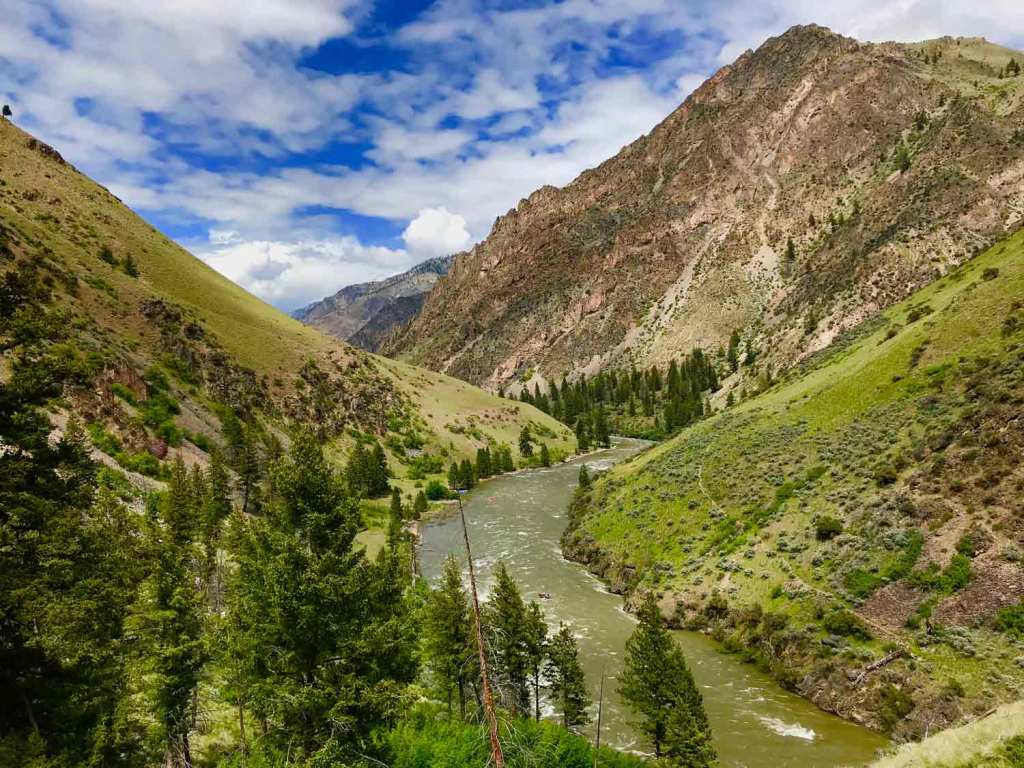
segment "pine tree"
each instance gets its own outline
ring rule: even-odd
[[[238,447],[235,468],[238,475],[238,484],[242,499],[242,510],[247,513],[256,511],[258,505],[254,503],[258,495],[258,486],[262,478],[262,472],[261,459],[254,430],[248,425],[240,424],[240,443]]]
[[[610,447],[610,433],[606,414],[603,407],[599,406],[595,411],[593,418],[593,435],[595,443],[605,448]]]
[[[576,422],[574,430],[576,436],[578,449],[581,451],[587,451],[590,446],[590,437],[587,423],[584,417],[580,416]]]
[[[539,457],[540,463],[542,467],[551,467],[551,459],[548,447],[546,443],[542,443],[541,445]]]
[[[223,583],[224,563],[220,554],[224,521],[229,517],[232,507],[230,479],[219,451],[213,451],[204,481],[205,488],[200,513],[200,542],[204,552],[203,577],[208,605],[219,614],[223,601]]]
[[[486,607],[485,625],[489,635],[492,671],[504,706],[516,717],[529,712],[529,693],[527,683],[529,664],[525,635],[526,619],[526,608],[518,588],[509,574],[503,561],[499,561],[495,569],[495,582]]]
[[[586,464],[581,464],[578,476],[578,487],[583,490],[589,489],[591,485],[591,478]]]
[[[427,513],[429,506],[426,496],[423,490],[420,490],[415,498],[413,509],[413,520],[420,520]]]
[[[561,711],[563,728],[575,730],[589,722],[588,708],[590,704],[575,638],[567,625],[560,624],[559,629],[548,644],[547,651],[548,659],[545,666],[545,673],[551,697]]]
[[[525,458],[532,456],[533,452],[532,437],[528,425],[524,425],[521,430],[519,438],[519,450],[521,455]]]
[[[492,466],[492,459],[490,451],[488,447],[482,447],[477,449],[476,458],[476,471],[477,477],[482,479],[490,477],[494,472]]]
[[[464,459],[459,463],[458,476],[459,488],[468,490],[473,488],[477,483],[477,479],[474,466],[468,459]]]
[[[785,252],[785,261],[790,264],[794,263],[796,256],[796,249],[792,237],[788,237]]]
[[[688,667],[682,650],[662,624],[660,609],[653,593],[649,593],[638,611],[639,624],[627,642],[624,669],[620,679],[619,691],[623,698],[639,716],[638,726],[652,741],[656,757],[669,756],[675,764],[701,768],[713,764],[714,756],[709,726],[701,697]]]
[[[453,490],[459,490],[465,488],[462,484],[462,478],[457,461],[453,463],[449,466],[448,475],[448,485]]]
[[[390,489],[389,478],[391,473],[387,463],[386,456],[380,443],[374,443],[370,458],[368,481],[368,494],[371,498],[382,496],[388,493]]]
[[[388,546],[393,549],[399,545],[404,537],[404,511],[400,492],[398,487],[392,488],[389,510],[389,522],[387,534]]]
[[[163,762],[167,766],[189,768],[192,763],[190,737],[197,715],[197,690],[207,655],[203,635],[203,602],[199,584],[201,557],[194,540],[199,524],[202,499],[198,497],[180,457],[173,469],[167,493],[150,503],[151,512],[147,529],[147,545],[151,551],[152,569],[141,590],[128,622],[131,633],[136,638],[133,650],[143,684],[142,693],[158,729],[156,736],[164,752]]]
[[[452,696],[457,693],[461,720],[466,716],[467,682],[474,679],[475,671],[472,666],[475,657],[468,598],[462,582],[461,572],[454,556],[449,555],[444,564],[440,581],[437,588],[431,591],[426,607],[425,618],[425,655],[431,670],[438,682],[446,699],[449,716],[452,712]]]
[[[523,631],[525,650],[530,679],[534,694],[535,720],[539,722],[540,718],[540,678],[546,654],[548,628],[540,605],[535,601],[531,601],[527,609],[525,623]]]
[[[304,431],[293,438],[290,454],[274,464],[272,475],[275,493],[263,517],[238,517],[232,524],[232,554],[237,567],[232,571],[229,586],[229,640],[226,644],[238,672],[231,687],[240,692],[242,713],[249,708],[261,723],[262,741],[270,747],[301,752],[308,760],[327,745],[363,747],[371,731],[385,722],[398,705],[403,685],[416,675],[416,627],[412,620],[408,569],[401,559],[386,555],[372,564],[352,545],[362,520],[358,503],[332,469],[314,437]]]
[[[727,354],[727,359],[731,372],[737,372],[739,364],[738,350],[740,341],[740,337],[738,331],[733,331],[730,338]]]

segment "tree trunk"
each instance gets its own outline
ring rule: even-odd
[[[238,714],[240,738],[240,746],[241,764],[242,768],[245,766],[245,761],[248,751],[246,736],[243,699],[239,696],[238,707]]]
[[[539,671],[535,671],[534,676],[534,682],[535,714],[535,719],[538,723],[540,719],[539,692]]]

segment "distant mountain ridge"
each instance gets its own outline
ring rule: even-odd
[[[977,38],[945,38],[917,43],[862,43],[814,25],[793,28],[719,70],[658,126],[564,188],[542,187],[497,220],[488,238],[458,257],[449,274],[436,284],[419,315],[381,351],[492,388],[513,391],[571,374],[624,365],[661,365],[699,345],[710,352],[726,346],[734,330],[755,350],[758,368],[743,372],[744,378],[776,372],[829,345],[836,336],[925,285],[1013,230],[1024,218],[1024,76],[1007,77],[1008,62],[1022,54]]]
[[[395,329],[408,323],[419,313],[425,297],[439,278],[447,274],[454,259],[453,255],[429,259],[400,274],[381,280],[347,286],[333,295],[294,311],[293,317],[330,335],[372,352],[377,351],[383,342]]]

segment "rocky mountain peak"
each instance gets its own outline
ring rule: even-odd
[[[1024,78],[999,77],[1012,52],[984,42],[954,39],[908,44],[864,44],[816,25],[793,27],[719,70],[648,134],[561,189],[542,187],[497,221],[489,237],[461,257],[450,274],[435,285],[417,318],[387,343],[388,351],[494,388],[630,363],[662,363],[697,346],[716,351],[737,330],[757,353],[760,365],[751,375],[778,370],[831,343],[837,335],[969,257],[980,246],[1004,235],[1024,218],[1024,145],[1014,137],[1024,115]]]

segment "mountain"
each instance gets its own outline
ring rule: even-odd
[[[1019,232],[844,335],[755,396],[726,408],[720,394],[712,401],[718,413],[601,477],[575,504],[563,547],[633,601],[646,590],[658,591],[664,616],[677,626],[703,630],[770,670],[782,682],[828,710],[890,732],[899,739],[916,738],[982,714],[1024,691],[1024,417],[1024,231]]]
[[[394,329],[405,325],[419,313],[426,295],[438,280],[449,272],[454,257],[448,256],[427,260],[407,271],[384,280],[347,286],[331,296],[311,304],[292,313],[293,317],[330,335],[372,352],[377,351],[382,343]]]
[[[299,323],[247,293],[144,222],[110,193],[74,169],[56,151],[5,120],[0,120],[0,275],[5,289],[0,336],[0,380],[11,380],[18,355],[23,377],[49,379],[51,421],[62,428],[72,413],[87,424],[98,458],[141,481],[165,476],[168,462],[181,455],[188,463],[202,462],[240,421],[248,425],[257,442],[271,455],[293,425],[307,426],[329,442],[336,457],[344,458],[357,441],[380,441],[401,484],[410,473],[422,476],[423,467],[475,456],[478,448],[490,442],[516,445],[520,429],[528,424],[562,456],[573,448],[571,433],[552,419],[531,407],[494,397],[463,382],[364,352]]]
[[[564,188],[542,187],[497,220],[488,238],[457,258],[449,274],[435,285],[417,318],[383,347],[386,353],[498,390],[631,363],[661,365],[699,345],[710,352],[724,347],[735,330],[761,362],[757,372],[782,369],[828,345],[843,332],[937,278],[1013,230],[1024,217],[1024,76],[1002,77],[1009,60],[1022,55],[977,38],[945,38],[914,44],[864,44],[816,26],[803,26],[772,39],[717,72],[657,127]]]

